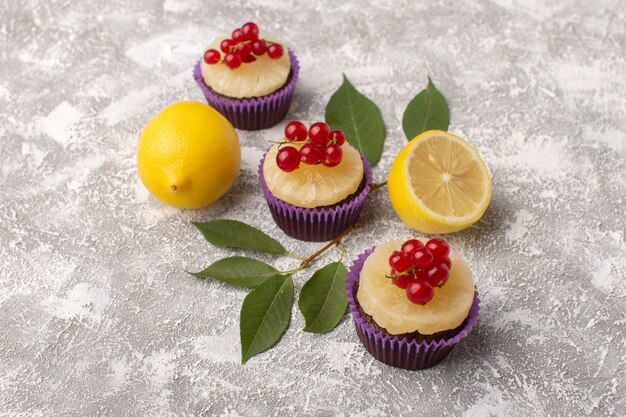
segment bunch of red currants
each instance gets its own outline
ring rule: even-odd
[[[335,167],[342,161],[343,155],[343,151],[341,147],[345,142],[345,134],[340,130],[331,130],[329,126],[323,122],[319,122],[313,123],[308,130],[306,125],[299,121],[292,121],[287,124],[284,132],[286,141],[297,143],[304,143],[299,149],[293,146],[281,146],[277,154],[276,159],[277,166],[283,171],[287,172],[291,172],[298,168],[301,162],[310,165],[322,164],[327,167]]]
[[[205,52],[204,56],[204,60],[207,64],[212,65],[223,62],[227,67],[233,70],[239,67],[244,63],[254,62],[258,56],[266,54],[273,59],[278,59],[285,53],[281,44],[259,39],[259,29],[257,25],[251,21],[233,31],[230,39],[225,39],[221,42],[220,47],[221,51],[226,55],[222,61],[220,52],[215,49],[210,49]]]
[[[406,290],[407,298],[412,302],[418,304],[424,304],[430,301],[434,295],[434,287],[440,287],[445,284],[448,279],[451,263],[449,256],[450,250],[449,244],[441,239],[436,238],[428,240],[425,245],[419,240],[411,239],[403,243],[400,251],[393,252],[389,259],[389,263],[392,269],[390,278],[397,287]]]

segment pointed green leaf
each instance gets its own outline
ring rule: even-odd
[[[347,298],[345,288],[347,271],[343,264],[336,262],[330,264],[315,272],[301,290],[299,298],[299,307],[305,319],[306,324],[304,330],[313,333],[325,333],[335,328],[345,313],[347,305]]]
[[[200,272],[192,273],[192,275],[199,277],[210,278],[241,287],[255,287],[263,283],[272,277],[279,275],[279,271],[273,267],[263,262],[250,258],[239,256],[235,256],[219,260]]]
[[[192,222],[202,233],[207,241],[217,246],[231,248],[241,248],[276,254],[288,254],[287,250],[278,242],[263,232],[242,222],[231,220],[217,220],[206,222]]]
[[[342,85],[331,97],[326,107],[325,114],[325,119],[332,129],[338,129],[343,131],[347,141],[358,149],[372,166],[377,164],[382,153],[385,135],[385,128],[381,113],[378,107],[368,98],[355,89],[344,74]]]
[[[449,111],[447,103],[444,97],[435,86],[429,77],[427,87],[423,90],[410,101],[404,113],[402,123],[404,132],[409,142],[418,135],[426,131],[434,129],[447,131],[449,124]]]
[[[244,300],[240,316],[240,335],[242,351],[242,364],[253,356],[270,348],[278,342],[288,327],[291,317],[291,311],[293,303],[294,285],[290,275],[278,276],[270,279],[253,290]]]

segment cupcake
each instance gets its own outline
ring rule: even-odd
[[[292,121],[285,127],[285,138],[271,147],[263,157],[259,166],[259,181],[274,220],[286,234],[297,239],[308,241],[327,241],[336,237],[350,225],[356,223],[366,197],[371,189],[372,177],[371,169],[363,156],[345,140],[343,132],[330,129],[326,123],[321,122],[313,123],[309,129],[300,121]]]
[[[194,69],[194,78],[206,97],[209,104],[221,113],[237,128],[247,130],[257,130],[271,127],[281,121],[288,111],[299,73],[299,64],[294,54],[272,37],[260,37],[257,25],[249,21],[240,28],[233,31],[230,37],[222,36],[215,39],[205,50],[202,59],[198,61]]]
[[[441,239],[432,239],[427,242],[416,239],[405,241],[391,241],[365,251],[353,263],[347,277],[346,288],[350,310],[355,322],[357,334],[367,351],[378,360],[389,365],[410,370],[425,369],[433,366],[445,358],[456,344],[467,336],[477,321],[479,309],[479,300],[471,272],[461,258],[449,252],[449,245]]]

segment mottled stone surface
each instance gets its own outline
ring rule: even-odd
[[[2,415],[312,415],[394,415],[483,416],[625,415],[625,263],[626,21],[624,1],[587,2],[542,0],[343,2],[248,1],[247,5],[203,0],[81,1],[5,0],[0,2],[0,409]],[[451,131],[469,139],[483,155],[493,175],[494,198],[484,218],[474,227],[448,237],[472,268],[483,300],[479,327],[439,366],[419,373],[393,369],[376,362],[360,345],[348,317],[331,334],[313,335],[302,332],[303,318],[295,308],[291,326],[280,345],[240,366],[238,313],[246,291],[186,275],[234,252],[209,246],[189,221],[233,217],[263,229],[294,251],[306,255],[320,246],[287,239],[272,222],[257,184],[256,167],[268,140],[280,137],[281,127],[259,132],[239,132],[243,153],[242,175],[228,194],[212,207],[196,211],[175,210],[157,203],[143,188],[136,173],[135,148],[141,126],[162,107],[179,99],[204,100],[191,75],[193,65],[211,38],[251,19],[295,49],[303,68],[290,116],[311,122],[322,118],[325,104],[340,83],[342,71],[380,106],[387,128],[385,152],[373,175],[384,181],[393,158],[405,142],[399,125],[404,107],[431,75],[451,106]],[[384,189],[371,196],[356,231],[345,241],[348,261],[376,242],[412,235],[392,211]],[[280,268],[293,267],[293,260],[263,257]],[[316,265],[336,260],[338,252],[329,252]],[[297,292],[310,272],[295,275]]]

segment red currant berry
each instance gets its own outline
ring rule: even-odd
[[[445,257],[445,258],[439,260],[441,263],[446,265],[449,270],[451,269],[451,261],[449,257]]]
[[[204,57],[204,61],[208,64],[210,65],[217,64],[220,60],[221,57],[220,52],[214,49],[210,49],[205,52]]]
[[[334,143],[340,146],[344,144],[345,142],[345,137],[344,133],[340,130],[331,130],[329,136],[329,142],[331,143],[335,142]]]
[[[247,22],[249,23],[245,23],[242,27],[241,30],[244,40],[254,41],[258,39],[259,32],[259,28],[256,24],[252,22]]]
[[[227,53],[229,53],[232,46],[234,46],[234,44],[231,39],[224,39],[220,44],[220,48],[222,52]]]
[[[409,272],[411,273],[403,274],[399,273],[398,271],[392,270],[392,283],[401,289],[406,289],[409,284],[414,281],[414,276],[415,278],[413,271]]]
[[[414,252],[416,249],[423,248],[424,246],[422,242],[420,240],[416,239],[411,239],[409,240],[408,240],[402,245],[401,250],[406,253],[410,254]]]
[[[289,141],[301,142],[306,140],[308,132],[305,124],[299,121],[295,120],[288,123],[285,128],[284,132],[285,138]]]
[[[392,269],[400,272],[404,272],[412,266],[411,260],[408,254],[398,251],[392,253],[389,259],[389,263]]]
[[[238,54],[234,53],[227,53],[224,59],[224,63],[229,69],[233,70],[241,66],[242,62],[241,58]]]
[[[418,304],[425,304],[429,302],[433,298],[434,294],[434,289],[429,283],[425,281],[420,280],[418,281],[414,281],[409,284],[406,289],[407,298],[413,303]]]
[[[266,53],[268,48],[266,43],[262,40],[256,40],[251,44],[252,50],[252,51],[255,55],[260,56]]]
[[[243,34],[241,29],[236,29],[232,32],[231,37],[232,39],[235,44],[237,44],[243,41],[244,41],[244,39]]]
[[[342,160],[343,154],[343,149],[338,145],[332,144],[324,147],[324,156],[322,162],[323,165],[327,167],[334,167],[340,164]]]
[[[267,51],[268,56],[273,59],[277,59],[281,57],[284,53],[282,45],[278,44],[279,43],[275,43],[271,45],[270,45]]]
[[[311,165],[321,163],[323,156],[322,152],[319,147],[310,143],[307,143],[300,148],[300,155],[303,163]]]
[[[276,158],[276,162],[278,167],[285,172],[291,172],[298,168],[300,164],[300,154],[296,148],[291,146],[283,146],[278,152]]]
[[[326,123],[322,122],[316,122],[310,126],[308,134],[311,141],[312,142],[319,145],[327,145],[330,134],[330,128]]]
[[[424,276],[427,282],[434,287],[437,287],[442,285],[447,281],[449,273],[448,267],[444,263],[440,263],[432,266],[424,272]]]
[[[412,258],[413,264],[419,268],[426,268],[430,266],[434,260],[433,256],[428,249],[424,248],[418,248],[413,251]]]
[[[247,58],[251,55],[252,51],[250,44],[246,43],[240,43],[235,49],[235,51],[242,59],[243,60]]]
[[[436,259],[440,259],[448,256],[450,251],[450,247],[448,243],[441,239],[435,238],[429,240],[426,244],[426,246],[431,252]]]

